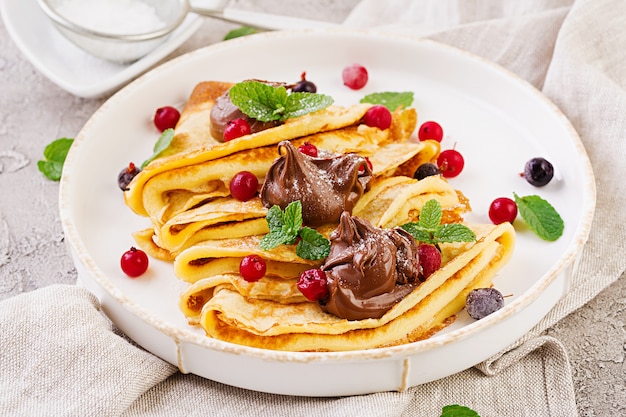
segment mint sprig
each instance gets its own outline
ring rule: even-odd
[[[455,404],[452,405],[448,405],[443,407],[441,417],[480,417],[478,413],[468,407]]]
[[[64,163],[68,153],[74,140],[70,138],[60,138],[53,141],[45,147],[43,153],[44,159],[38,161],[37,164],[39,170],[44,176],[53,181],[59,181],[61,177]]]
[[[229,95],[233,104],[250,117],[263,122],[280,121],[297,117],[326,108],[334,102],[332,97],[318,93],[296,92],[289,93],[284,86],[273,86],[257,81],[245,81],[235,84],[229,91]]]
[[[266,219],[270,232],[262,238],[259,244],[259,248],[263,250],[270,250],[282,244],[294,244],[297,240],[296,253],[301,258],[312,260],[317,260],[326,258],[330,252],[330,242],[322,235],[314,229],[302,226],[302,203],[298,200],[289,204],[284,211],[277,205],[272,206],[269,210]]]
[[[170,128],[165,130],[164,130],[155,144],[153,148],[153,155],[141,164],[141,169],[145,168],[145,167],[169,147],[173,139],[175,134],[174,129]]]
[[[246,26],[242,26],[242,27],[237,28],[230,31],[225,35],[223,39],[224,41],[253,34],[257,33],[257,30],[254,28]]]
[[[401,107],[406,108],[411,106],[413,102],[414,96],[414,92],[378,92],[367,95],[360,100],[361,103],[378,104],[383,105],[389,109],[392,112]]]
[[[477,240],[474,232],[466,226],[458,223],[442,224],[443,212],[441,205],[436,199],[430,199],[424,205],[420,213],[418,222],[406,223],[400,227],[408,232],[419,242],[432,244],[438,247],[441,243],[470,242]]]
[[[532,231],[536,233],[541,239],[548,241],[555,241],[562,236],[564,229],[564,221],[554,207],[548,202],[542,198],[536,195],[530,195],[521,197],[514,193],[513,194],[520,215]]]

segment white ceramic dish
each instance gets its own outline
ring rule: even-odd
[[[39,7],[36,0],[3,0],[0,4],[0,11],[9,34],[20,50],[38,71],[60,87],[73,94],[82,97],[98,97],[110,93],[155,65],[178,47],[198,29],[202,23],[202,18],[196,15],[188,15],[182,24],[170,35],[168,39],[144,57],[130,64],[120,64],[111,62],[92,56],[69,41],[56,30],[51,22]]]
[[[573,265],[588,235],[595,205],[594,178],[588,158],[574,129],[556,107],[536,90],[504,69],[464,52],[430,41],[343,31],[325,31],[265,33],[210,46],[171,61],[148,73],[118,92],[95,113],[77,137],[66,162],[60,193],[60,210],[67,241],[78,270],[80,282],[100,297],[105,312],[125,333],[148,350],[188,372],[231,385],[271,393],[312,396],[350,395],[402,389],[457,373],[484,360],[520,338],[540,320],[568,290]],[[167,104],[182,105],[197,82],[210,79],[236,81],[252,77],[271,80],[296,81],[304,70],[321,92],[331,94],[339,104],[353,104],[367,93],[383,91],[413,91],[420,121],[439,120],[446,133],[441,148],[455,147],[465,156],[466,168],[460,176],[449,181],[468,196],[474,211],[466,219],[476,222],[488,222],[487,207],[495,197],[537,194],[551,202],[566,221],[564,235],[554,243],[544,242],[517,220],[518,239],[513,259],[496,277],[495,286],[508,296],[504,308],[481,321],[473,321],[463,312],[454,324],[426,341],[388,348],[338,353],[297,353],[260,350],[209,339],[198,329],[188,326],[177,306],[179,293],[185,286],[175,278],[170,264],[153,260],[149,271],[139,279],[129,279],[119,269],[119,256],[134,243],[130,233],[148,226],[148,221],[133,214],[125,205],[116,183],[117,173],[131,161],[140,161],[149,156],[158,134],[149,121],[156,107]],[[558,172],[552,182],[543,188],[534,188],[518,175],[527,160],[538,155],[552,160]],[[352,91],[341,84],[342,67],[355,61],[367,66],[371,78],[364,90]]]

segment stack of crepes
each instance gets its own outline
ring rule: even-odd
[[[245,170],[253,173],[262,185],[270,166],[280,157],[278,143],[289,140],[296,148],[306,142],[314,145],[322,152],[337,154],[355,153],[369,159],[373,168],[370,185],[350,213],[378,228],[389,229],[418,219],[422,206],[431,199],[437,200],[443,208],[443,222],[462,222],[463,214],[470,209],[467,199],[440,176],[431,176],[418,181],[412,176],[419,165],[436,160],[439,153],[439,142],[411,140],[417,121],[416,110],[400,108],[393,112],[391,128],[383,130],[365,125],[361,120],[371,104],[359,104],[349,107],[331,106],[323,110],[286,120],[283,124],[226,142],[211,137],[210,114],[215,101],[233,85],[225,82],[202,82],[196,86],[182,112],[171,145],[135,177],[125,193],[125,202],[136,214],[150,218],[153,227],[134,233],[138,245],[152,256],[173,262],[176,276],[190,285],[180,297],[180,307],[190,324],[202,326],[208,336],[234,343],[268,349],[296,351],[345,351],[395,345],[423,339],[449,324],[463,307],[467,293],[474,288],[490,286],[494,275],[511,256],[515,233],[509,223],[498,226],[468,224],[478,237],[475,242],[442,244],[442,267],[414,289],[381,317],[350,320],[325,312],[318,303],[307,300],[297,288],[298,277],[304,270],[320,267],[325,260],[313,261],[296,256],[295,245],[282,245],[270,250],[261,250],[258,243],[269,230],[266,218],[268,210],[258,196],[246,201],[238,201],[230,195],[229,184],[234,175]],[[266,275],[257,282],[247,282],[238,274],[241,259],[255,253],[266,261]],[[317,230],[327,238],[337,225],[324,225]]]

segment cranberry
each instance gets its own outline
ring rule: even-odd
[[[166,106],[157,109],[154,116],[153,121],[157,129],[161,132],[165,130],[170,128],[174,128],[178,122],[180,118],[180,112],[175,108],[170,106]]]
[[[382,130],[388,129],[391,125],[392,121],[392,115],[388,108],[382,105],[374,105],[365,113],[363,121],[367,126],[372,127],[376,127]]]
[[[233,177],[229,185],[230,192],[233,197],[240,201],[247,201],[254,197],[258,190],[258,185],[259,183],[257,177],[252,173],[248,171],[241,171]]]
[[[237,118],[229,121],[224,129],[224,141],[228,141],[247,135],[251,134],[251,128],[249,123],[245,119],[241,118]]]
[[[354,90],[358,90],[362,88],[367,84],[368,80],[368,73],[365,67],[359,64],[355,63],[344,68],[342,74],[343,81],[346,86]]]
[[[517,206],[514,200],[505,197],[501,197],[495,199],[490,205],[488,213],[489,217],[494,224],[500,224],[506,222],[512,223],[517,216],[518,210]]]
[[[437,164],[442,175],[446,178],[450,178],[458,176],[464,168],[464,159],[462,155],[457,151],[453,149],[449,149],[441,152],[437,160]]]
[[[318,155],[318,150],[316,146],[308,142],[306,142],[298,148],[299,152],[312,157],[317,157]]]
[[[443,138],[443,130],[441,126],[437,122],[433,121],[428,121],[423,123],[420,127],[418,131],[418,136],[421,141],[428,140],[434,140],[438,142],[441,142]]]
[[[325,299],[328,295],[327,282],[325,272],[320,269],[310,269],[301,273],[301,274],[297,283],[297,287],[306,298],[311,301],[317,301]]]
[[[266,264],[264,260],[258,255],[252,255],[245,256],[240,263],[239,270],[240,274],[245,281],[250,282],[254,282],[258,281],[265,275],[266,271]]]
[[[128,251],[124,252],[120,260],[120,265],[123,272],[128,276],[134,278],[139,276],[143,274],[147,270],[149,263],[148,257],[145,252],[141,250],[134,247],[131,247]]]
[[[373,165],[370,159],[366,156],[365,159],[367,165],[371,172],[372,170],[373,172]],[[365,168],[362,164],[359,168],[358,172],[359,174],[363,174],[365,172]]]
[[[433,245],[424,243],[420,243],[418,247],[419,262],[422,270],[421,275],[424,280],[428,278],[431,274],[438,270],[441,266],[441,254],[437,248]]]

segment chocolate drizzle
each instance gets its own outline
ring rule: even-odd
[[[419,263],[417,243],[407,232],[399,228],[391,229],[383,229],[375,227],[367,221],[343,212],[339,225],[330,235],[331,247],[330,253],[322,267],[327,277],[329,297],[320,304],[324,311],[349,320],[360,320],[370,318],[378,319],[419,285]]]
[[[325,224],[338,222],[342,212],[346,211],[351,213],[356,203],[367,189],[372,174],[365,158],[356,154],[346,154],[324,158],[314,158],[300,152],[288,141],[281,141],[278,146],[280,156],[269,169],[260,193],[264,205],[268,208],[276,204],[283,209],[290,203],[298,200],[302,203],[304,224],[313,227],[317,227]]]

